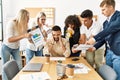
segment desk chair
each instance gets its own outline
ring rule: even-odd
[[[99,69],[98,73],[99,73],[101,77],[105,80],[116,80],[117,76],[116,71],[115,73],[114,68],[113,70],[110,66],[106,65],[102,65]]]
[[[8,80],[12,80],[12,79],[19,71],[18,65],[17,64],[15,60],[11,60],[7,62],[3,65],[3,69],[8,79]]]

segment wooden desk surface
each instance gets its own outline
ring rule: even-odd
[[[80,60],[76,61],[72,61],[72,58],[66,58],[66,60],[62,62],[65,64],[70,64],[71,63],[75,64],[79,63],[83,63],[91,69],[88,73],[89,74],[75,74],[73,78],[68,78],[63,80],[103,80],[93,68],[89,65],[85,59],[81,57]],[[51,78],[51,80],[57,80],[56,67],[56,63],[58,62],[54,61],[50,61],[50,63],[49,64],[45,64],[45,62],[44,57],[33,57],[35,58],[31,58],[33,59],[29,62],[34,63],[43,63],[43,66],[41,71],[46,72],[48,73]],[[22,74],[27,74],[32,73],[34,72],[23,72],[22,70],[12,79],[15,80],[19,80],[19,76]]]

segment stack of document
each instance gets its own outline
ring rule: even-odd
[[[38,73],[26,74],[24,74],[20,75],[19,79],[22,80],[50,80],[50,77],[47,72],[40,72]]]
[[[79,73],[83,74],[87,74],[91,69],[89,67],[82,63],[78,63],[80,64],[74,64],[75,66],[74,73],[77,74],[81,74]]]
[[[93,47],[93,45],[81,44],[79,45],[74,49],[77,50],[86,50],[92,47]]]

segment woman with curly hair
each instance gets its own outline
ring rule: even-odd
[[[77,15],[69,15],[65,20],[64,34],[64,38],[65,36],[66,40],[67,38],[70,44],[71,55],[69,56],[76,57],[74,56],[78,57],[80,55],[80,51],[77,51],[72,48],[74,46],[72,45],[79,44],[80,34],[80,29],[81,23]]]

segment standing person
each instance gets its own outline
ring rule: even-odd
[[[97,42],[96,47],[96,49],[100,47],[103,43],[104,43],[108,44],[106,46],[106,64],[110,66],[116,71],[117,75],[117,80],[120,80],[120,11],[115,10],[115,1],[113,0],[103,0],[100,5],[102,12],[102,14],[106,16],[107,18],[107,19],[103,24],[103,28],[105,29],[98,34],[92,38],[87,41],[86,43],[91,44],[95,44],[93,43]]]
[[[19,48],[20,46],[19,41],[24,38],[30,38],[31,34],[27,33],[28,24],[29,18],[29,12],[27,10],[23,9],[21,9],[17,15],[14,20],[12,20],[7,24],[6,31],[6,35],[4,40],[3,43],[1,52],[2,62],[3,65],[8,61],[10,60],[10,56],[12,56],[13,59],[15,59],[18,65],[19,69],[23,68],[22,67],[22,60],[20,54]],[[2,80],[7,80],[5,75],[6,75],[3,71],[2,73]]]
[[[64,34],[64,38],[65,36],[66,40],[67,38],[70,44],[71,55],[69,56],[76,57],[74,56],[78,57],[80,55],[80,51],[77,51],[73,49],[73,45],[78,44],[79,44],[80,35],[80,31],[81,21],[80,23],[79,19],[77,15],[69,15],[65,20]]]
[[[53,26],[52,31],[52,37],[51,38],[47,40],[46,45],[44,47],[43,52],[44,56],[46,54],[50,54],[50,56],[55,57],[69,57],[70,55],[70,47],[69,43],[66,39],[61,37],[61,32],[62,34],[61,29],[60,27],[56,25],[57,26]]]
[[[80,29],[81,34],[81,38],[80,41],[83,41],[79,43],[85,44],[86,41],[90,38],[94,36],[102,30],[102,26],[96,21],[93,20],[93,12],[91,10],[87,9],[88,10],[84,10],[81,14],[80,17],[81,15],[81,19],[83,22],[83,24]],[[93,52],[89,51],[85,51],[87,52],[83,54],[86,54],[86,59],[93,68],[95,63],[96,69],[98,72],[99,67],[102,65],[104,57],[104,46],[99,49]],[[81,54],[82,56],[82,53]]]
[[[47,37],[47,33],[46,32],[48,30],[48,26],[45,24],[46,20],[46,14],[43,12],[39,12],[36,17],[36,21],[32,23],[32,28],[37,27],[39,28],[43,35],[46,40]],[[37,47],[32,43],[34,42],[28,41],[28,43],[26,51],[26,63],[27,63],[31,60],[34,55],[37,56],[42,56],[43,54],[43,43],[39,48],[35,48]],[[45,31],[45,30],[46,30],[46,31]]]

